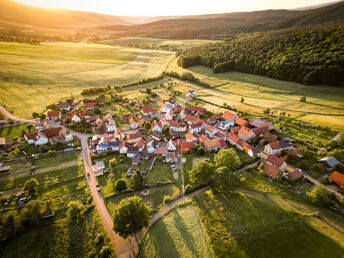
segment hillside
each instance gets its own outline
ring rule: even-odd
[[[296,81],[305,84],[343,85],[344,81],[344,26],[336,26],[332,27],[322,28],[302,31],[295,31],[291,30],[243,35],[231,41],[188,49],[179,57],[178,64],[184,68],[196,65],[203,65],[214,69],[214,73],[226,72],[232,70],[241,72],[267,76],[276,79],[283,80]],[[327,49],[332,51],[323,51]]]
[[[130,26],[121,29],[120,36],[136,36],[175,39],[211,39],[231,37],[233,34],[259,32],[289,28],[294,28],[334,24],[342,24],[344,21],[344,2],[340,2],[332,5],[314,9],[301,11],[297,10],[269,10],[250,12],[244,12],[221,14],[189,16],[164,19],[149,23]],[[112,30],[117,28],[104,26],[103,25],[102,29]]]

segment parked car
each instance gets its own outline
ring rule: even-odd
[[[152,185],[148,184],[145,184],[144,187],[146,188],[148,188]]]
[[[96,188],[99,193],[101,191],[98,183],[96,183]]]
[[[121,191],[122,193],[133,192],[133,190],[131,189],[126,189]]]

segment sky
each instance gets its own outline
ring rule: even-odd
[[[36,6],[54,8],[62,8],[66,9],[86,11],[123,16],[161,16],[184,15],[222,13],[244,11],[250,11],[270,9],[290,9],[321,4],[329,2],[333,2],[333,0],[209,0],[174,0],[170,1],[158,0],[77,0],[15,0],[18,2]]]

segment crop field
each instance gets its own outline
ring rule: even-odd
[[[140,245],[138,257],[215,257],[210,246],[207,234],[194,204],[190,204],[183,207],[178,207],[169,212],[156,222],[149,230],[144,237]]]
[[[240,110],[253,113],[262,113],[263,109],[270,108],[274,113],[285,112],[291,115],[291,117],[300,117],[299,120],[330,127],[334,129],[344,129],[344,89],[338,87],[320,86],[308,86],[292,82],[282,81],[271,79],[266,77],[236,72],[230,72],[218,74],[213,74],[211,69],[201,66],[192,67],[187,70],[177,66],[176,59],[169,64],[167,71],[175,71],[179,73],[190,72],[199,79],[211,85],[211,88],[202,88],[195,85],[190,87],[197,89],[200,98],[216,104],[221,104],[225,103]],[[306,102],[299,101],[302,96],[306,96]],[[243,96],[245,103],[240,103]]]
[[[215,193],[209,191],[195,198],[200,214],[202,220],[209,236],[211,245],[214,251],[216,256],[223,257],[309,257],[311,253],[311,257],[340,257],[344,250],[343,236],[343,219],[338,216],[327,211],[321,211],[320,218],[314,216],[312,207],[295,201],[284,199],[274,195],[269,195],[253,192],[237,192],[233,193],[228,196]]]
[[[26,128],[27,124],[20,124],[18,125],[14,125],[6,127],[0,128],[0,137],[4,137],[7,140],[12,140],[15,136],[21,137],[21,134],[22,130],[28,131],[27,130]]]
[[[146,78],[158,76],[165,70],[167,64],[173,57],[175,53],[164,51],[127,48],[104,45],[77,43],[43,43],[39,46],[0,42],[0,103],[4,104],[18,116],[30,117],[33,111],[43,112],[45,107],[62,98],[66,98],[71,96],[78,97],[82,89],[99,86],[126,84]]]

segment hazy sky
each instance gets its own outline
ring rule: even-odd
[[[171,1],[161,0],[81,0],[15,0],[18,2],[36,6],[69,9],[96,12],[106,14],[136,16],[157,16],[180,15],[218,13],[261,10],[268,9],[289,9],[325,3],[329,2],[333,2],[333,0],[173,0]]]

